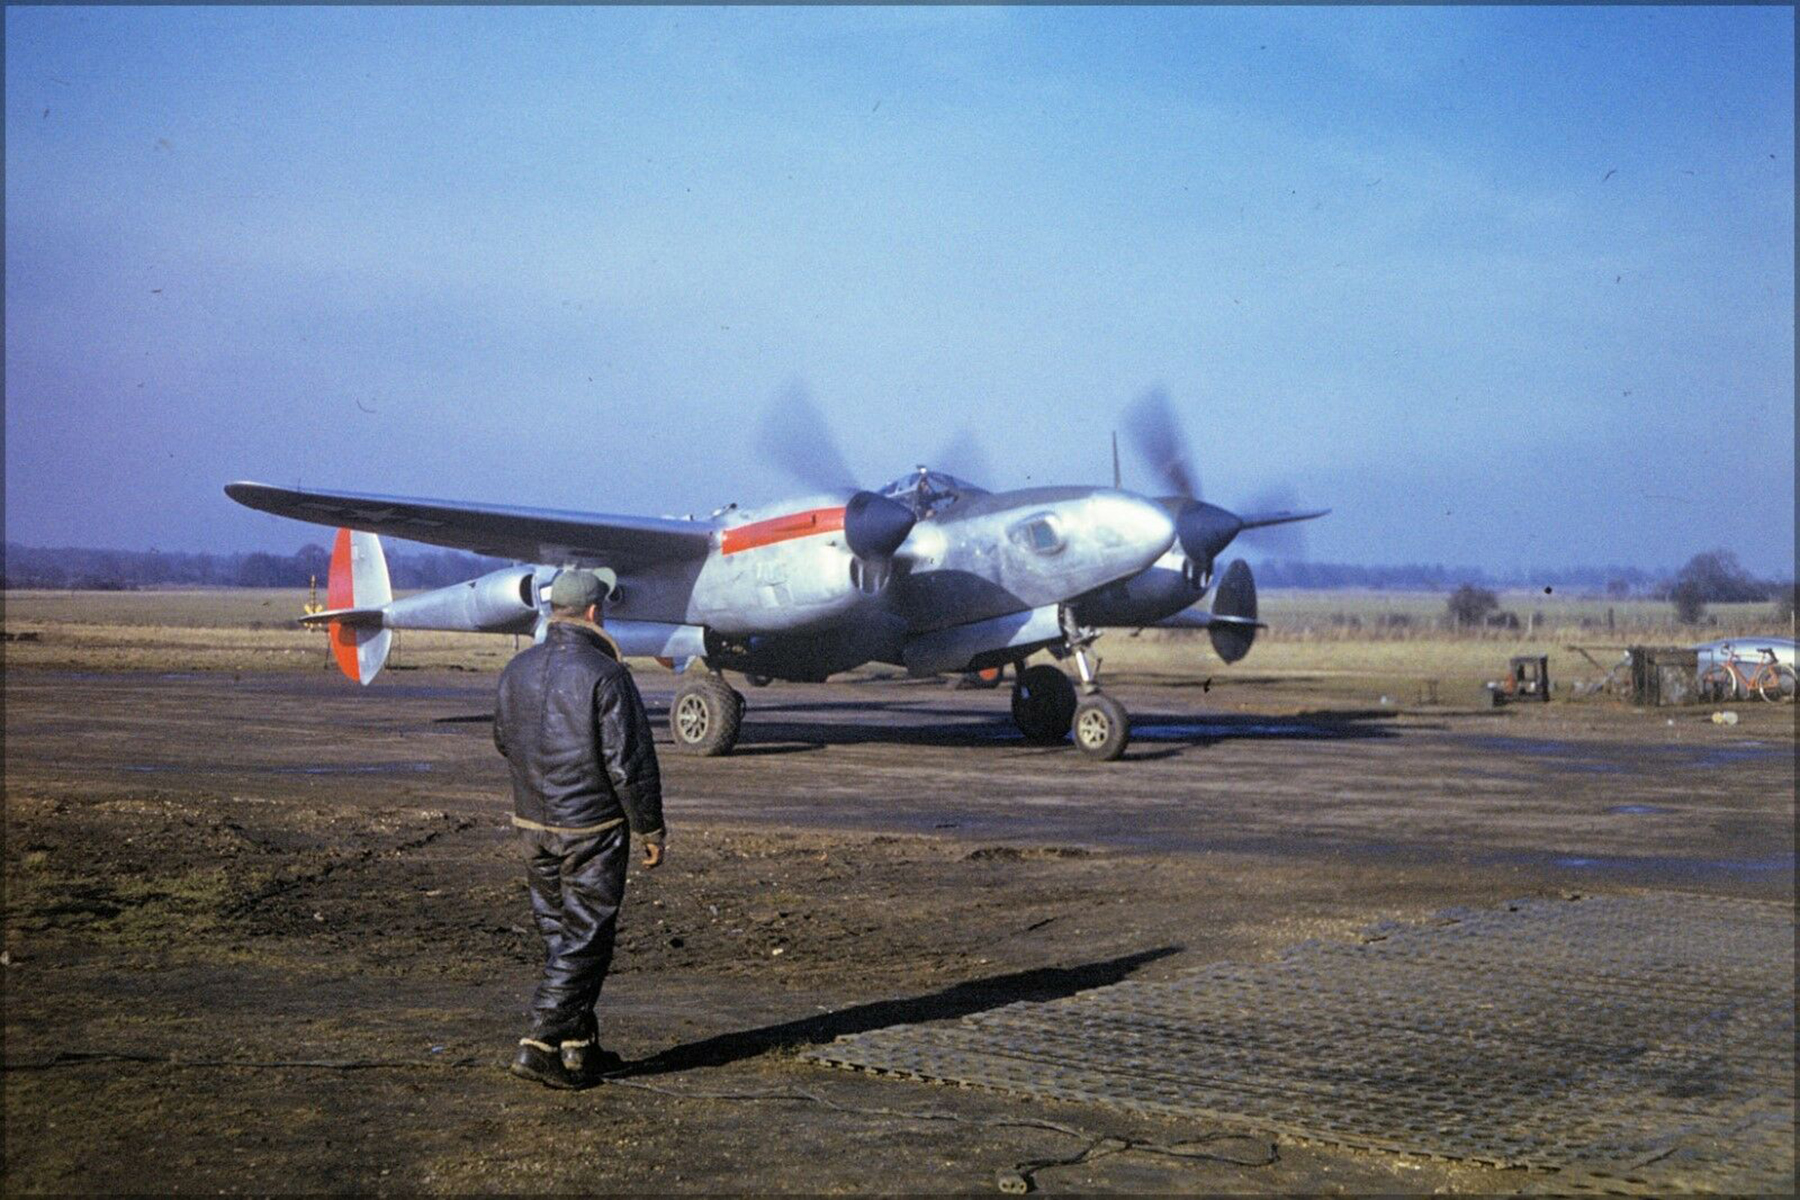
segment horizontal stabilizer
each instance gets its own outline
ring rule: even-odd
[[[1327,509],[1302,511],[1281,511],[1241,516],[1242,529],[1252,529],[1279,525],[1315,519],[1328,515],[1333,510]]]
[[[1267,628],[1267,624],[1252,617],[1236,616],[1195,609],[1187,609],[1159,620],[1146,627],[1153,628],[1177,628],[1204,629],[1219,626],[1233,626],[1259,629]]]
[[[347,608],[343,609],[331,609],[304,615],[297,620],[304,626],[313,626],[339,622],[349,626],[366,627],[382,627],[386,613],[383,608]]]

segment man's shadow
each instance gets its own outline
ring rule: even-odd
[[[902,999],[874,1001],[815,1016],[715,1036],[675,1046],[627,1066],[626,1076],[647,1076],[726,1065],[784,1047],[824,1044],[838,1037],[898,1025],[958,1018],[1020,1002],[1039,1002],[1063,998],[1085,990],[1118,983],[1144,965],[1179,952],[1183,947],[1168,946],[1072,967],[1040,968],[965,982],[925,995]]]

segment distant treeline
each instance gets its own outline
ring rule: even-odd
[[[1493,589],[1551,587],[1620,597],[1653,595],[1667,587],[1669,577],[1633,567],[1585,567],[1534,569],[1498,575],[1475,567],[1449,567],[1439,564],[1409,564],[1390,567],[1275,559],[1255,563],[1255,577],[1261,587],[1331,590],[1351,588],[1396,591],[1450,591],[1467,584]]]
[[[330,551],[313,543],[288,556],[260,552],[229,554],[187,553],[28,547],[9,542],[5,544],[4,588],[13,589],[133,590],[157,586],[308,587],[314,578],[322,589],[328,580]],[[386,554],[391,583],[397,589],[432,588],[462,581],[508,565],[506,560],[453,551],[397,551],[387,547]]]

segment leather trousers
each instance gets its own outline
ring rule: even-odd
[[[626,882],[630,837],[628,826],[623,823],[597,834],[569,835],[533,830],[520,830],[526,856],[529,888],[535,922],[547,945],[543,976],[531,1001],[531,1037],[552,1044],[593,1036],[596,1027],[593,1010],[613,956],[617,920]]]

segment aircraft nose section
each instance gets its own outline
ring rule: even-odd
[[[1172,517],[1160,506],[1146,499],[1121,493],[1104,493],[1093,497],[1099,522],[1119,540],[1122,550],[1142,567],[1147,567],[1170,549],[1176,538],[1176,526]]]

